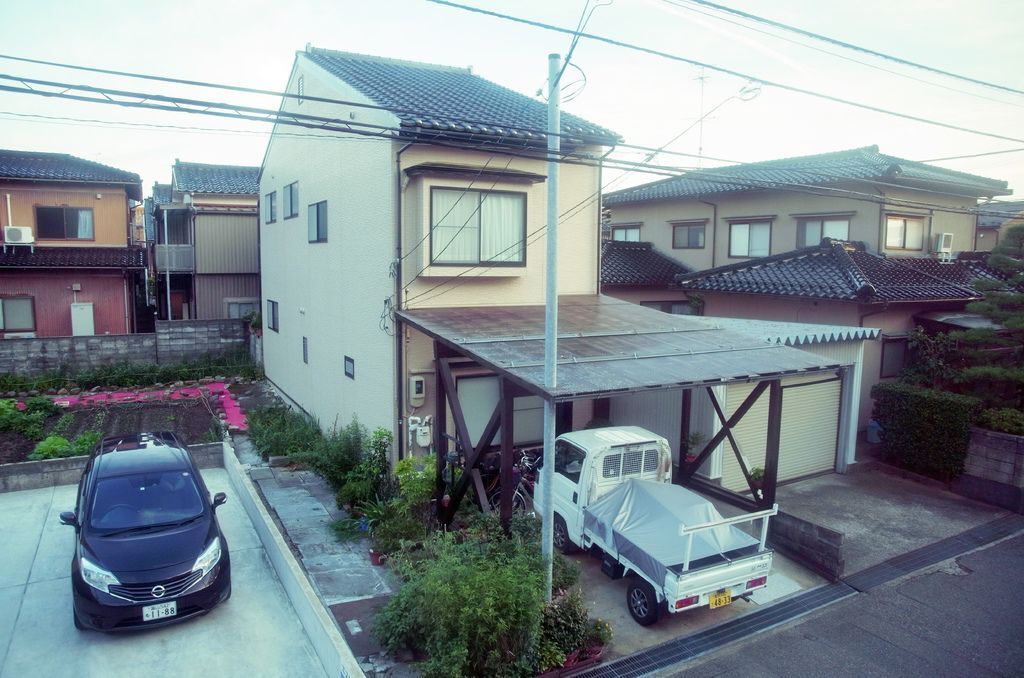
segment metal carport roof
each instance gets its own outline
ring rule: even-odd
[[[427,308],[398,311],[401,321],[480,363],[500,372],[534,394],[562,401],[628,391],[686,387],[726,382],[758,380],[781,375],[837,369],[839,365],[819,356],[725,328],[706,318],[668,314],[602,295],[560,296],[559,302],[557,387],[547,388],[544,384],[544,305]]]

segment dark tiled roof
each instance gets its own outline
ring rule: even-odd
[[[172,202],[172,192],[171,185],[169,184],[154,183],[152,193],[153,201],[155,205],[168,204]]]
[[[141,180],[139,175],[102,164],[66,154],[12,150],[0,150],[0,178],[37,180],[44,181],[67,181],[112,184],[125,184],[130,198],[141,200]]]
[[[657,251],[650,242],[625,242],[607,241],[602,245],[601,270],[601,284],[606,285],[618,285],[641,286],[659,285],[667,287],[672,284],[676,276],[690,272],[688,268],[675,260]]]
[[[968,285],[952,282],[905,264],[901,259],[888,258],[864,251],[862,243],[845,243],[825,238],[820,245],[707,270],[677,277],[677,285],[686,290],[728,292],[823,299],[868,303],[914,301],[947,301],[979,298],[979,293]]]
[[[987,263],[989,252],[961,252],[955,260],[945,263],[929,258],[898,258],[894,259],[902,264],[948,282],[960,285],[971,286],[976,279],[983,279],[1001,282],[1006,282],[1012,277],[1002,271],[989,267]]]
[[[1024,219],[1024,201],[1005,202],[1001,201],[981,204],[977,208],[979,212],[977,223],[979,228],[986,228],[997,229],[1012,219]]]
[[[8,246],[5,253],[0,249],[0,268],[144,268],[146,264],[146,253],[144,248],[138,247],[35,247],[34,253],[28,246]]]
[[[423,130],[440,131],[446,136],[464,139],[474,136],[504,137],[521,142],[541,142],[546,136],[526,130],[546,130],[546,104],[472,74],[468,69],[399,60],[309,47],[302,55],[353,87],[378,105],[392,109],[400,120],[403,129],[411,133]],[[563,111],[561,115],[561,132],[579,136],[580,140],[608,144],[619,140],[618,134]]]
[[[660,200],[681,199],[718,194],[796,186],[819,186],[854,180],[878,180],[912,186],[918,183],[954,185],[958,192],[974,195],[1004,195],[1010,193],[1006,182],[933,166],[880,153],[877,145],[849,150],[693,171],[680,176],[610,193],[603,197],[605,206]]]
[[[202,164],[177,161],[173,169],[173,189],[181,192],[223,194],[257,195],[259,191],[258,178],[260,167]]]

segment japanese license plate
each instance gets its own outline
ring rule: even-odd
[[[710,610],[728,605],[732,602],[731,593],[731,589],[725,589],[715,593],[711,593],[709,596],[709,604]]]
[[[172,601],[143,607],[143,621],[154,621],[176,616],[177,610],[176,601]]]

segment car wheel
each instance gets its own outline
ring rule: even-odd
[[[577,551],[577,546],[570,540],[565,520],[559,515],[555,513],[554,518],[552,540],[553,538],[553,546],[559,550],[563,554],[571,554]]]
[[[647,626],[656,622],[659,616],[659,604],[653,586],[642,578],[634,576],[627,590],[627,603],[630,613],[636,622],[643,626]]]
[[[86,630],[86,627],[80,622],[76,612],[72,609],[72,614],[74,626],[77,630]]]

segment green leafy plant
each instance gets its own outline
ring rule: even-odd
[[[365,449],[360,451],[360,460],[353,469],[346,474],[345,481],[337,493],[337,503],[339,507],[368,501],[375,497],[388,497],[393,495],[396,489],[390,475],[388,455],[393,439],[391,432],[383,428],[378,428],[372,434]]]
[[[871,391],[875,404],[873,416],[882,426],[882,453],[910,470],[948,481],[962,473],[969,443],[970,429],[980,405],[976,398],[947,392],[923,388],[900,382],[879,383]]]
[[[73,455],[72,445],[67,439],[61,436],[55,436],[51,435],[38,443],[28,458],[31,460],[43,460],[61,458]]]
[[[764,469],[761,467],[754,467],[749,470],[751,479],[755,481],[763,481],[764,477]]]
[[[60,406],[55,405],[51,399],[44,396],[36,396],[25,399],[25,412],[30,413],[41,413],[45,416],[55,414],[61,410]]]
[[[600,618],[594,618],[591,623],[588,639],[590,644],[603,646],[607,645],[611,642],[613,635],[612,628],[608,622]]]
[[[1024,435],[1024,412],[1010,408],[997,408],[983,411],[979,417],[979,425],[984,428],[995,431],[1016,435]]]
[[[541,641],[550,641],[565,655],[581,648],[586,644],[591,628],[582,596],[576,589],[554,599],[544,607],[541,629]],[[543,665],[542,669],[552,668]]]
[[[89,455],[102,437],[102,433],[94,430],[90,430],[82,433],[76,437],[72,444],[73,452],[73,456],[80,456]]]
[[[75,418],[73,414],[69,412],[65,412],[58,420],[50,430],[50,434],[55,435],[63,435],[70,427],[74,422]]]

